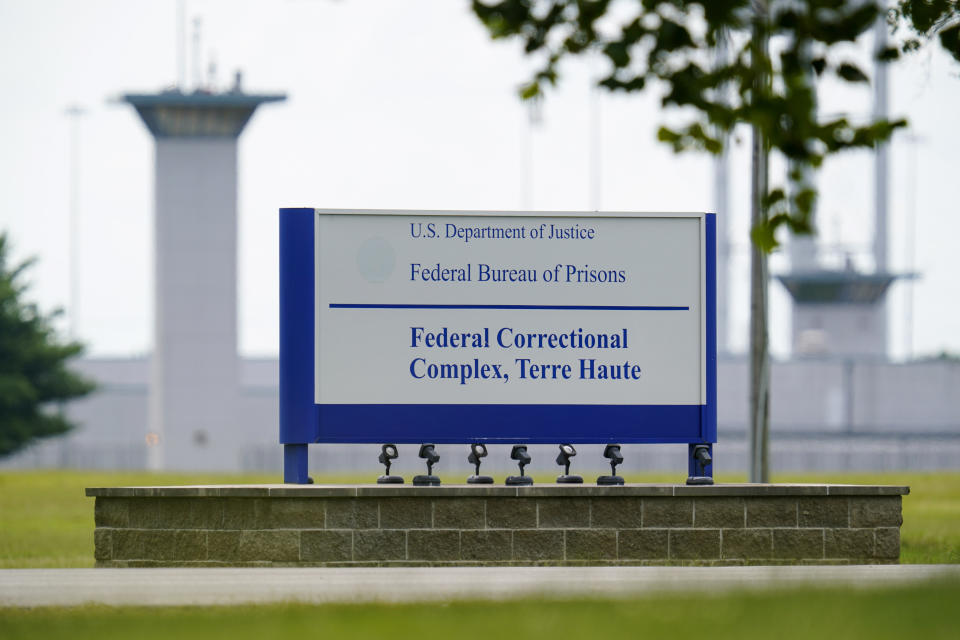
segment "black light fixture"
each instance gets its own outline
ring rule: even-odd
[[[475,465],[475,474],[467,478],[467,484],[492,484],[494,481],[491,476],[480,476],[480,469],[481,459],[488,455],[486,447],[483,443],[475,443],[470,445],[470,453],[468,456],[468,462]]]
[[[438,476],[433,475],[432,469],[433,465],[439,461],[440,457],[436,451],[434,444],[422,444],[419,451],[419,457],[426,460],[427,468],[427,475],[416,475],[413,480],[413,484],[419,486],[439,486],[441,482]]]
[[[400,476],[390,476],[391,461],[398,458],[398,451],[395,444],[384,444],[378,459],[380,463],[385,466],[385,474],[376,479],[378,484],[404,484],[404,479]]]
[[[581,476],[577,475],[572,475],[569,473],[570,465],[570,459],[576,455],[576,450],[572,445],[568,444],[559,444],[560,452],[556,460],[557,464],[564,466],[564,473],[556,479],[558,483],[582,484],[583,480]]]
[[[508,476],[506,479],[506,485],[533,485],[533,478],[524,475],[524,468],[533,460],[527,450],[527,446],[523,445],[513,445],[510,457],[518,462],[520,472],[520,476]]]
[[[621,446],[618,444],[606,444],[603,454],[603,457],[610,460],[611,470],[611,475],[607,475],[599,476],[597,480],[597,485],[624,485],[624,479],[616,474],[616,467],[623,462],[623,457],[621,453]]]
[[[707,474],[707,467],[712,465],[711,445],[707,444],[690,444],[690,471],[691,475],[686,480],[686,485],[711,485],[715,483],[712,476]]]

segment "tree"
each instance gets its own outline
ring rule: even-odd
[[[83,396],[95,389],[92,382],[70,371],[66,365],[68,360],[80,354],[83,346],[75,342],[61,342],[51,325],[58,312],[44,316],[35,305],[24,300],[28,285],[22,283],[22,277],[31,264],[29,260],[13,267],[8,264],[9,243],[5,233],[0,233],[0,457],[14,453],[36,439],[64,434],[74,426],[55,408],[58,403]]]
[[[519,92],[524,99],[540,98],[548,86],[556,85],[564,59],[590,53],[604,57],[610,70],[598,84],[612,91],[635,92],[654,86],[662,89],[661,104],[691,114],[685,127],[658,129],[658,138],[678,152],[697,150],[720,154],[731,130],[742,124],[752,128],[751,385],[751,481],[769,481],[766,450],[769,427],[769,368],[767,318],[767,254],[778,246],[777,231],[782,226],[797,234],[813,234],[811,219],[817,192],[809,178],[827,156],[852,148],[870,148],[888,139],[906,121],[879,119],[857,124],[846,117],[821,118],[817,111],[816,86],[818,78],[828,74],[848,83],[868,83],[868,75],[854,62],[838,54],[836,45],[854,41],[886,15],[892,25],[904,20],[914,35],[901,46],[909,52],[935,36],[960,61],[960,24],[956,0],[901,0],[887,13],[886,5],[866,0],[636,0],[627,3],[610,0],[472,0],[473,10],[494,38],[521,39],[525,53],[538,59],[539,67]],[[789,169],[779,184],[771,185],[768,173],[770,153],[781,155]],[[902,48],[891,46],[876,52],[881,61],[897,59]],[[714,55],[720,41],[730,41],[733,51],[727,60]],[[770,55],[770,41],[778,43],[776,55]]]

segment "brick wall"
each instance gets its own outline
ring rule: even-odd
[[[898,563],[901,496],[909,491],[903,487],[869,487],[756,485],[700,487],[634,485],[620,488],[564,487],[235,487],[88,489],[88,495],[96,496],[95,556],[98,566],[222,565],[508,565],[875,563]]]

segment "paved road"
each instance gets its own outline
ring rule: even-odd
[[[693,591],[782,588],[803,585],[845,585],[853,587],[885,586],[943,578],[960,579],[960,565],[907,565],[899,566],[844,566],[720,567],[576,567],[434,568],[324,568],[247,569],[243,568],[153,569],[40,569],[0,570],[0,606],[65,606],[92,603],[111,605],[212,605],[298,601],[314,603],[341,602],[405,602],[462,599],[503,599],[518,596],[625,596],[657,591]]]

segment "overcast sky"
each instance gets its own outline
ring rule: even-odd
[[[203,71],[215,60],[217,88],[230,86],[235,69],[242,69],[247,91],[288,93],[288,102],[260,108],[241,139],[239,170],[240,349],[248,355],[277,353],[277,208],[282,207],[511,210],[715,210],[710,158],[695,155],[675,156],[655,141],[656,126],[677,115],[661,113],[656,96],[597,95],[589,87],[602,68],[597,61],[569,64],[561,86],[545,103],[542,124],[533,130],[514,90],[531,69],[517,45],[490,41],[464,1],[186,0],[187,18],[202,18],[200,55]],[[177,1],[0,0],[0,157],[0,229],[10,232],[16,259],[35,255],[32,296],[46,309],[67,305],[69,294],[70,121],[65,107],[76,103],[87,110],[79,120],[79,297],[75,325],[94,356],[148,353],[151,343],[153,141],[132,108],[114,101],[121,93],[159,91],[177,82]],[[922,273],[913,288],[912,332],[908,321],[909,285],[897,285],[892,297],[890,349],[899,357],[913,353],[960,352],[958,154],[960,147],[960,67],[930,49],[897,66],[891,75],[891,115],[908,117],[912,128],[893,143],[890,194],[891,267]],[[873,266],[865,252],[873,233],[872,165],[869,153],[853,153],[829,162],[821,175],[820,234],[827,245],[847,244],[865,268]],[[732,266],[732,347],[745,347],[747,320],[748,133],[732,153],[730,225],[737,251]],[[826,85],[820,93],[824,112],[868,113],[871,93]],[[787,294],[773,284],[773,353],[784,355],[789,351],[789,310]],[[194,86],[192,51],[187,52],[188,86]],[[778,255],[772,268],[786,270],[788,263]]]

